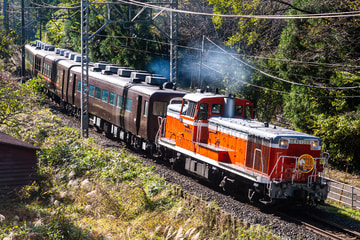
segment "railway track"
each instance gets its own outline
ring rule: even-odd
[[[297,211],[291,214],[287,213],[281,212],[276,211],[276,215],[277,215],[286,220],[294,223],[301,226],[306,229],[316,234],[321,236],[326,239],[339,240],[349,239],[351,240],[360,239],[360,232],[354,231],[345,226],[338,224],[326,219],[320,217],[308,212],[301,212]]]
[[[325,234],[329,234],[329,237],[331,237],[334,239],[360,239],[360,232],[357,232],[349,229],[348,227],[337,224],[332,222],[325,219],[320,218],[317,216],[310,213],[308,213],[307,216],[308,218],[324,225],[329,227],[334,230],[332,231],[325,231]],[[319,229],[323,231],[325,230]]]

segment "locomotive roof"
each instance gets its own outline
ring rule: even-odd
[[[185,99],[196,102],[198,102],[203,99],[218,98],[223,98],[221,99],[228,98],[230,97],[225,95],[220,94],[216,94],[211,92],[207,92],[203,93],[198,92],[196,93],[190,93],[185,95],[184,98]],[[240,100],[248,101],[249,100],[243,99]],[[241,98],[236,98],[239,99]]]
[[[216,97],[223,98],[226,96],[224,95],[217,95],[219,94],[215,95],[214,93],[190,93],[186,95],[185,94],[184,99],[185,99],[196,102],[200,101],[201,99],[208,98],[212,98]]]
[[[268,128],[265,123],[254,120],[235,118],[212,117],[208,120],[210,124],[213,124],[245,133],[259,137],[265,138],[271,140],[276,141],[283,137],[292,138],[312,139],[316,139],[320,140],[320,138],[312,135],[292,130],[270,124],[268,124]]]

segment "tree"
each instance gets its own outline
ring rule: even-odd
[[[27,109],[27,111],[31,111],[29,107],[39,103],[43,96],[40,94],[41,86],[38,80],[34,79],[22,84],[4,79],[0,78],[0,125],[6,124],[7,125],[17,126],[17,115],[24,113]]]
[[[14,43],[15,37],[16,36],[14,31],[6,32],[2,29],[0,32],[1,35],[0,40],[0,55],[1,57],[0,62],[3,62],[0,66],[0,71],[6,70],[10,70],[12,68],[17,65],[13,62],[12,58],[14,54],[18,48]]]
[[[274,66],[274,62],[266,59],[273,58],[280,40],[280,37],[283,29],[286,25],[286,21],[273,19],[274,20],[253,18],[228,18],[214,17],[213,20],[218,28],[229,28],[233,30],[227,37],[225,44],[244,56],[242,60],[255,68],[260,70],[267,69],[273,72]],[[238,90],[238,96],[244,97],[250,99],[253,103],[256,109],[256,117],[263,121],[271,121],[279,110],[282,103],[281,91],[287,90],[282,83],[270,77],[265,75],[258,70],[248,69],[251,74],[245,80],[250,84],[240,84]],[[208,0],[214,7],[214,13],[219,14],[254,15],[279,15],[284,14],[290,9],[295,7],[290,4],[280,1],[258,0],[254,1],[244,0],[239,1],[223,0]],[[260,56],[255,58],[252,56]]]
[[[292,59],[287,62],[277,62],[276,67],[283,77],[297,84],[303,84],[307,86],[292,85],[290,95],[285,98],[284,114],[294,127],[302,131],[313,132],[323,139],[324,150],[331,151],[331,165],[338,167],[344,167],[344,161],[352,163],[353,169],[360,167],[360,158],[357,151],[360,147],[359,136],[358,110],[360,106],[360,73],[358,68],[360,56],[359,48],[360,34],[360,29],[358,25],[358,19],[353,17],[345,18],[297,19],[289,20],[282,34],[276,57],[283,59]],[[294,2],[294,5],[316,13],[359,11],[360,7],[360,1],[321,1],[299,0]],[[288,14],[302,14],[295,10],[291,10]],[[339,89],[346,88],[355,87],[350,89]],[[340,87],[334,90],[333,87]]]

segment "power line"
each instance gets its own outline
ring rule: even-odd
[[[223,52],[207,50],[214,53],[230,55],[231,57],[254,70],[258,71],[267,76],[291,84],[296,85],[313,88],[332,90],[348,90],[359,89],[360,86],[344,87],[325,87],[313,85],[298,83],[287,80],[274,76],[263,71],[237,58],[233,57],[233,55],[243,56],[248,57],[257,57],[255,56],[249,56],[242,54],[231,53],[227,52],[217,45],[214,42],[207,38],[210,42],[222,50]],[[97,35],[103,37],[107,37],[123,39],[134,39],[139,40],[156,43],[160,44],[169,45],[169,43],[163,42],[161,41],[148,39],[144,38],[124,36],[104,35]],[[325,80],[329,81],[330,79],[321,78],[317,78],[317,77],[298,74],[291,74],[291,75],[304,77],[308,78]],[[181,45],[176,45],[180,48],[184,48],[201,51],[201,48],[183,46]],[[151,53],[156,54],[156,53],[148,51],[141,50],[137,50],[138,52]],[[293,60],[281,59],[273,59],[272,60],[287,61],[291,61]],[[207,60],[206,62],[216,64],[220,64],[217,62]],[[298,63],[306,64],[309,62],[294,61]],[[220,63],[222,65],[235,66],[232,64]],[[170,56],[163,54],[158,54],[164,56]],[[348,65],[337,65],[340,66],[350,66]],[[319,65],[323,65],[320,62]],[[76,32],[78,31],[72,30]],[[126,48],[130,49],[129,47]]]
[[[324,63],[312,62],[295,60],[289,59],[275,58],[259,56],[250,55],[238,53],[227,53],[229,52],[224,53],[223,51],[219,51],[208,49],[207,48],[207,52],[231,55],[236,55],[236,56],[249,58],[260,59],[270,60],[277,61],[287,62],[299,64],[303,64],[317,66],[323,66],[331,68],[336,67],[347,68],[351,68],[355,69],[360,68],[360,66],[354,65],[335,64],[329,63]],[[170,45],[169,43],[156,40],[149,39],[138,37],[135,38],[137,39],[154,43],[166,45]],[[103,35],[99,35],[97,36],[107,37],[118,38],[135,39],[134,37],[125,36]],[[201,51],[201,48],[181,45],[176,46],[180,48]]]
[[[240,62],[246,66],[254,70],[259,72],[264,75],[274,79],[282,81],[290,84],[307,87],[312,88],[324,89],[331,90],[336,90],[355,89],[359,89],[360,87],[360,86],[346,87],[327,87],[317,86],[299,83],[294,82],[277,77],[263,71],[259,69],[236,57],[234,57],[231,53],[230,55],[231,57],[236,60]],[[218,48],[224,52],[227,52],[211,40],[210,39],[206,37],[206,39]]]
[[[247,85],[264,90],[265,90],[282,94],[292,95],[299,96],[306,96],[316,98],[360,98],[360,96],[341,96],[343,95],[337,96],[324,96],[312,95],[302,94],[277,90],[265,87],[259,86],[255,84],[249,83],[243,80],[233,77],[230,78],[236,81],[241,82]],[[215,69],[210,66],[203,64],[205,67],[221,75],[223,75],[222,73]]]
[[[191,11],[185,10],[167,8],[167,7],[158,6],[133,0],[118,0],[118,2],[125,3],[136,6],[157,9],[164,11],[181,13],[188,14],[197,15],[210,16],[214,16],[228,18],[245,18],[268,19],[302,19],[329,18],[352,17],[360,17],[360,11],[343,12],[335,13],[327,13],[313,14],[291,15],[244,15],[222,14],[218,14],[198,12]],[[104,3],[98,3],[101,4],[106,4]]]
[[[214,17],[214,16],[228,18],[239,18],[262,19],[276,20],[283,19],[307,19],[326,18],[330,18],[353,17],[360,17],[360,11],[341,12],[333,13],[304,14],[298,15],[247,15],[225,14],[216,14],[212,13],[198,12],[186,10],[176,9],[154,5],[152,4],[141,2],[133,0],[119,0],[116,2],[90,2],[88,3],[97,5],[116,4],[125,4],[132,5],[145,8],[157,9],[163,11],[181,13],[186,14],[207,16]],[[80,8],[80,6],[74,7],[60,7],[48,4],[43,4],[43,5],[32,2],[34,4],[40,6],[44,6],[48,8],[65,8],[69,9]],[[75,3],[74,5],[79,3]]]
[[[36,3],[32,1],[30,1],[30,3],[38,7],[24,7],[27,9],[39,9],[43,8],[50,9],[79,9],[80,7],[80,3],[77,3],[71,4],[68,6],[57,6],[44,3],[42,4]]]
[[[314,65],[318,66],[337,67],[356,68],[360,68],[360,66],[337,64],[328,63],[324,63],[308,62],[295,60],[285,59],[274,58],[258,56],[251,56],[244,54],[239,54],[237,53],[236,55],[240,56],[253,58],[258,59],[266,59],[270,60],[288,62],[302,64]],[[141,6],[146,5],[146,6],[151,5],[150,8],[166,9],[166,11],[175,11],[175,9],[167,8],[162,7],[149,4],[135,1],[133,0],[129,0],[129,2],[123,0],[119,0],[119,2],[125,2],[129,4],[136,5],[136,6],[141,5]],[[80,8],[80,6],[72,7],[62,7],[46,4],[40,5],[42,4],[35,3],[31,1],[30,3],[40,6],[53,8],[56,9],[75,9]],[[360,15],[360,11],[355,11],[351,12],[331,13],[323,13],[326,14],[332,14],[359,13]],[[198,48],[194,48],[186,46],[176,45],[181,48],[185,48],[197,50],[201,50]],[[188,11],[190,15],[191,14],[208,14],[206,13],[192,12]],[[105,4],[108,2],[103,2],[97,3],[99,2],[93,2],[90,4]],[[170,43],[158,42],[156,43],[166,44],[170,45]],[[75,3],[70,5],[69,6],[79,5],[79,3]],[[305,16],[303,15],[286,15],[289,16]],[[306,14],[309,15],[324,15],[322,14]],[[239,15],[228,15],[231,16],[241,16]],[[252,14],[247,16],[252,17]],[[210,52],[213,50],[206,50]],[[214,14],[210,14],[211,17]],[[279,15],[275,15],[273,16],[277,16]],[[216,51],[212,52],[216,53]],[[230,53],[225,53],[228,54]]]

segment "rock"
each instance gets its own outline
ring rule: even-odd
[[[6,219],[4,215],[0,214],[0,223],[4,221],[6,220],[4,219]]]
[[[78,187],[79,185],[79,181],[77,180],[70,180],[68,184],[69,187]]]
[[[87,197],[91,198],[95,198],[97,195],[97,191],[95,190],[92,191],[86,194]]]
[[[71,179],[76,175],[75,171],[74,172],[73,170],[69,173],[68,178]]]
[[[82,181],[80,185],[83,189],[88,190],[90,190],[91,186],[91,182],[87,179],[86,179]]]
[[[54,201],[54,206],[57,207],[60,205],[60,202],[57,200]]]
[[[91,205],[87,205],[84,210],[85,210],[86,213],[88,213],[92,211],[92,206]]]

